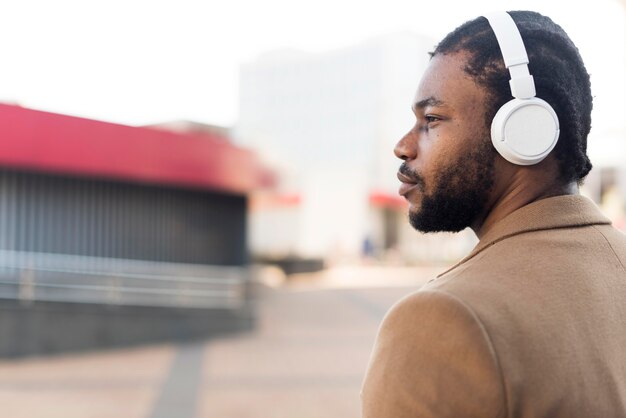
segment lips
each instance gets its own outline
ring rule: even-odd
[[[407,194],[417,186],[418,182],[411,178],[400,172],[397,173],[397,178],[399,179],[402,184],[400,186],[399,190],[399,194],[406,197],[406,193]]]

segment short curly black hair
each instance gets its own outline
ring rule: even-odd
[[[549,18],[538,13],[529,11],[514,11],[509,12],[518,27],[524,41],[529,59],[529,69],[535,80],[537,96],[548,102],[554,109],[560,121],[560,136],[553,152],[558,162],[561,180],[565,182],[577,181],[579,185],[593,167],[586,153],[587,137],[591,127],[592,98],[590,84],[590,78],[577,48],[563,29]],[[490,102],[487,106],[485,116],[488,127],[499,108],[512,98],[509,85],[509,74],[505,67],[497,40],[486,18],[479,17],[462,25],[446,36],[437,46],[430,56],[453,54],[459,52],[469,53],[469,59],[464,70],[480,85],[486,88]]]

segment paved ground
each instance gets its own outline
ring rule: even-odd
[[[258,299],[259,325],[253,332],[185,345],[164,345],[13,361],[0,361],[0,401],[3,416],[14,418],[40,418],[44,417],[83,418],[109,417],[122,418],[210,418],[347,418],[360,416],[359,390],[377,328],[386,310],[399,298],[417,288],[437,270],[414,269],[410,270],[372,268],[368,269],[336,269],[319,274],[293,277],[287,284],[272,279],[273,286],[259,285]]]

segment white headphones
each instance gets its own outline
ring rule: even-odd
[[[543,160],[555,146],[559,136],[559,123],[558,118],[552,107],[542,99],[535,97],[536,93],[533,77],[529,72],[528,66],[529,62],[524,44],[518,28],[510,15],[505,12],[498,12],[491,14],[485,15],[494,32],[501,50],[505,65],[509,71],[511,76],[510,85],[513,99],[502,106],[495,115],[491,127],[491,137],[494,146],[501,156],[513,164],[522,165],[531,165],[536,164]]]

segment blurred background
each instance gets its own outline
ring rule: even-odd
[[[393,144],[413,125],[411,103],[430,51],[443,36],[465,21],[492,10],[536,10],[555,19],[576,43],[591,75],[594,98],[593,124],[588,151],[594,166],[581,191],[598,204],[617,227],[625,231],[626,165],[625,1],[568,2],[474,0],[338,2],[154,0],[56,1],[23,0],[0,5],[0,239],[0,402],[11,417],[358,417],[360,385],[379,322],[392,303],[464,256],[477,242],[470,230],[457,234],[419,235],[408,226],[405,202],[399,197]]]

